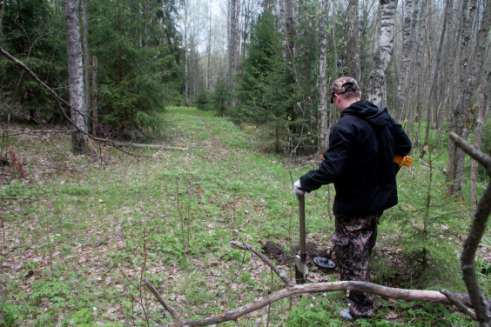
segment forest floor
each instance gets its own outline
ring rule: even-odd
[[[19,172],[8,166],[0,166],[0,256],[0,326],[153,326],[170,322],[159,304],[142,284],[143,277],[152,282],[171,306],[188,319],[198,319],[237,307],[282,287],[281,282],[255,255],[230,247],[231,240],[245,241],[259,250],[269,240],[289,249],[297,242],[297,202],[291,191],[291,181],[317,165],[315,157],[293,162],[283,157],[258,151],[262,146],[253,128],[242,130],[225,119],[191,108],[170,108],[163,114],[166,122],[163,143],[188,148],[184,151],[139,150],[133,157],[112,149],[102,149],[102,159],[71,155],[69,137],[61,130],[48,132],[17,126],[15,135],[2,141],[11,145],[25,170],[27,179],[14,178]],[[373,281],[384,285],[409,288],[464,290],[459,268],[459,255],[472,212],[463,201],[446,197],[443,171],[446,158],[445,136],[435,132],[431,183],[428,159],[418,159],[411,170],[402,170],[399,175],[400,204],[385,213],[380,225],[379,236],[371,264]],[[331,293],[302,297],[290,308],[290,300],[282,300],[263,310],[253,313],[226,326],[319,326],[471,326],[472,322],[463,315],[441,305],[378,299],[376,316],[372,319],[346,323],[338,319],[338,311],[345,306],[344,293]],[[325,250],[329,249],[334,222],[330,213],[330,204],[334,192],[332,187],[325,187],[306,196],[308,241]],[[488,295],[491,290],[491,238],[487,232],[477,262],[479,279]],[[337,279],[336,274],[324,274],[313,269],[310,278],[317,281]],[[425,210],[429,189],[431,193],[431,206]],[[291,273],[291,267],[279,264],[280,268]]]

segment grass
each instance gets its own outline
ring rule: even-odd
[[[229,246],[229,240],[240,239],[259,247],[262,240],[272,240],[288,246],[297,241],[296,200],[291,193],[291,175],[296,178],[315,166],[314,161],[294,166],[279,156],[261,153],[254,132],[241,131],[229,121],[195,109],[172,107],[164,114],[166,143],[187,147],[188,151],[139,151],[140,157],[130,157],[106,149],[108,164],[101,166],[88,158],[65,155],[70,141],[59,135],[44,140],[28,139],[19,136],[11,140],[27,163],[28,172],[32,175],[45,160],[60,167],[55,174],[47,173],[29,183],[15,181],[0,187],[0,197],[6,199],[2,205],[5,239],[2,243],[0,286],[5,295],[0,301],[0,326],[147,326],[170,322],[152,296],[139,284],[142,276],[151,281],[172,306],[189,318],[199,318],[241,305],[280,287],[280,283],[257,258]],[[464,201],[447,199],[442,169],[445,164],[445,145],[441,141],[434,154],[434,182],[427,236],[422,231],[429,168],[424,160],[417,160],[414,169],[399,172],[400,205],[387,211],[380,226],[379,238],[372,266],[375,281],[389,285],[438,289],[464,290],[458,267],[458,254],[470,215]],[[325,326],[428,326],[439,320],[443,326],[472,326],[467,318],[442,306],[379,300],[380,307],[374,320],[345,324],[337,318],[337,312],[344,304],[343,294],[327,294],[320,296],[305,297],[290,311],[287,299],[274,304],[270,311],[271,325],[314,326],[326,321]],[[310,238],[327,245],[335,223],[329,219],[328,196],[333,197],[332,187],[325,187],[307,196],[307,226]],[[488,261],[480,258],[481,280],[487,292],[491,285],[487,274],[491,271]],[[252,326],[267,313],[263,310],[260,314],[239,320],[239,326]],[[422,249],[427,248],[427,267],[421,267]],[[433,138],[443,139],[439,134],[433,133]],[[483,243],[491,244],[488,237]]]

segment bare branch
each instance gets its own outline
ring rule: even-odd
[[[146,279],[143,280],[143,281],[145,285],[155,297],[158,301],[163,307],[171,316],[174,320],[179,321],[179,318],[177,312],[164,301],[155,287]]]
[[[233,247],[252,252],[253,253],[261,259],[266,265],[270,267],[275,274],[281,279],[286,286],[293,286],[294,283],[285,276],[280,271],[269,258],[262,253],[257,251],[250,245],[244,242],[235,241],[231,241],[230,243]]]
[[[450,137],[461,149],[475,160],[477,161],[487,169],[487,173],[491,175],[491,157],[488,155],[483,153],[472,145],[467,142],[461,137],[455,133],[451,131]]]

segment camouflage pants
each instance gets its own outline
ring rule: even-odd
[[[347,216],[337,215],[335,222],[335,233],[332,239],[336,258],[336,262],[340,273],[340,280],[348,280],[369,281],[369,257],[376,241],[377,231],[377,226],[380,215],[362,216]],[[373,315],[373,298],[367,294],[361,292],[351,291],[348,296],[350,311],[352,315],[361,317]]]

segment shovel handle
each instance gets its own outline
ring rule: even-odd
[[[300,256],[301,260],[305,265],[306,259],[306,244],[305,211],[305,196],[303,195],[298,195],[299,209],[299,231],[300,235],[299,244]]]
[[[305,199],[304,195],[297,195],[299,206],[299,252],[295,266],[295,275],[297,284],[305,284],[306,264],[306,242],[305,219]]]

